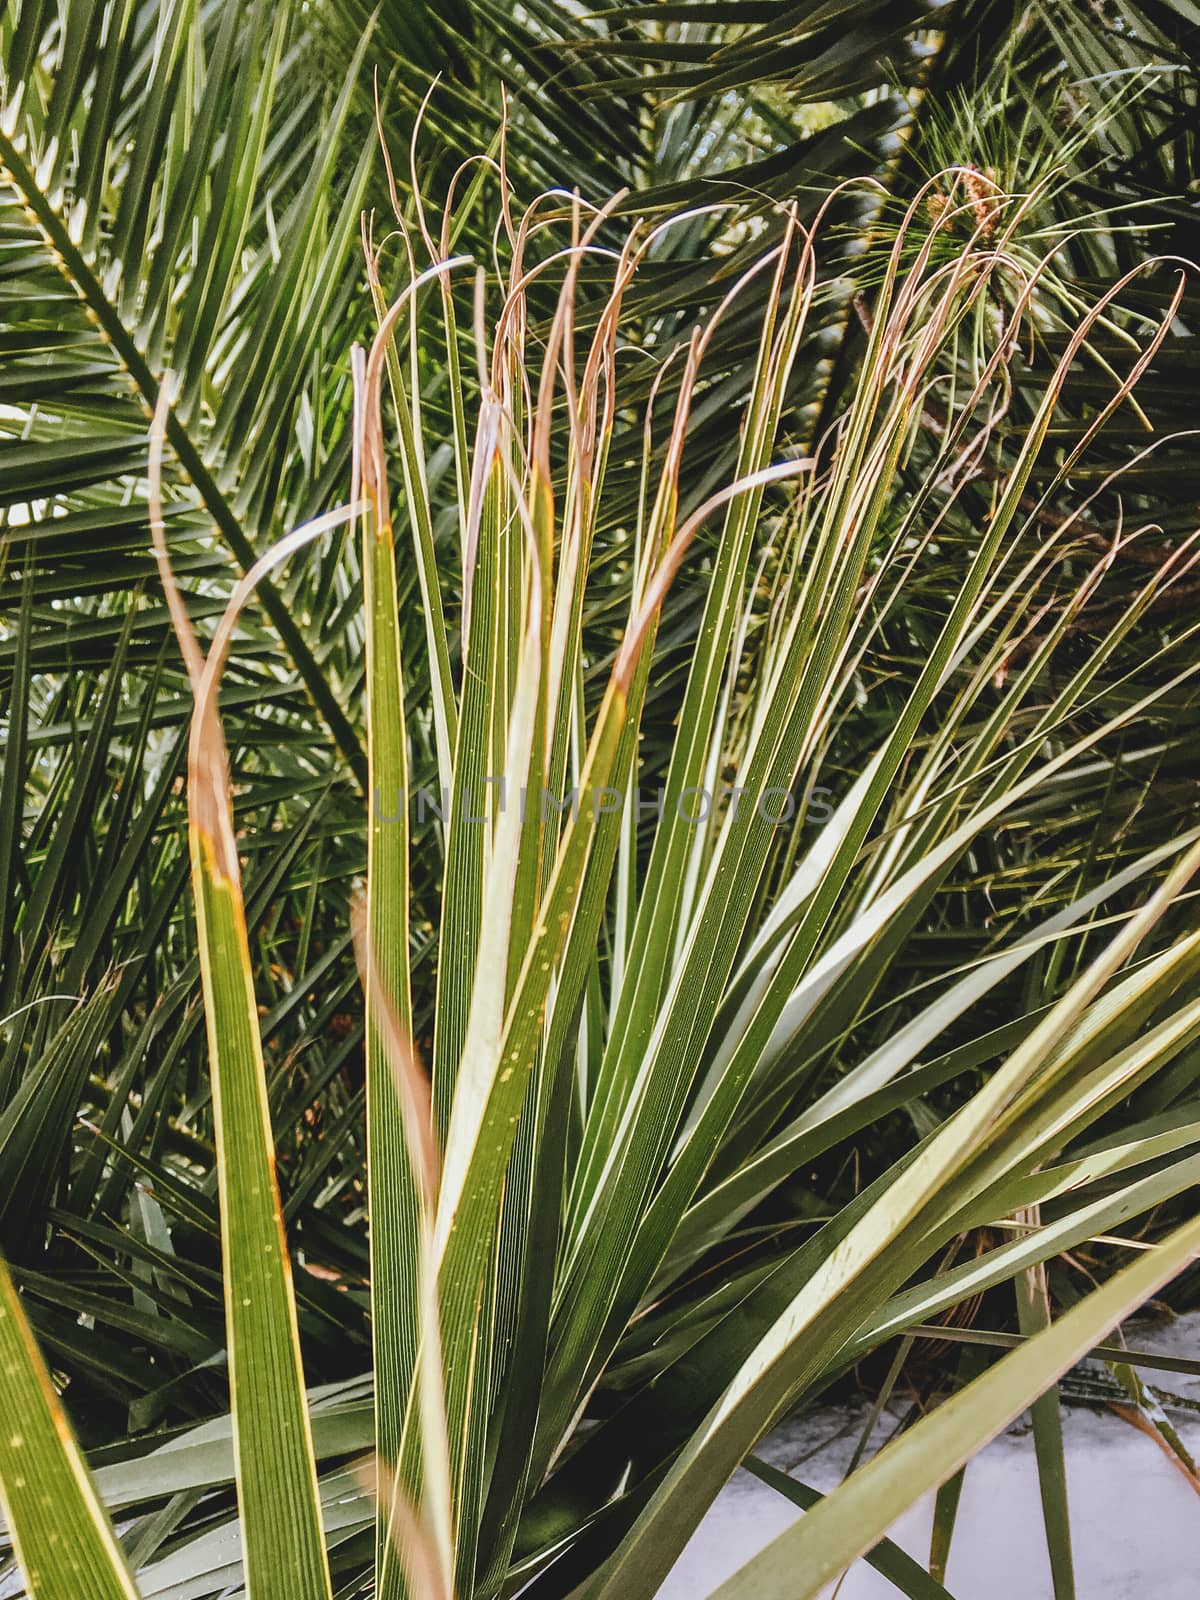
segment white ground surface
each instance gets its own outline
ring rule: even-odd
[[[1064,1433],[1078,1600],[1200,1600],[1200,1497],[1151,1439],[1109,1411],[1068,1405],[1064,1410]],[[956,1600],[1052,1600],[1032,1437],[1026,1420],[995,1440],[968,1465],[945,1584]],[[660,1591],[659,1600],[700,1600],[801,1514],[758,1480],[740,1471],[720,1496]],[[861,1413],[829,1409],[784,1424],[761,1448],[763,1457],[823,1492],[835,1487],[847,1468],[865,1420]],[[1200,1359],[1200,1314],[1169,1325],[1127,1329],[1129,1346]],[[891,1537],[927,1566],[934,1501],[930,1496],[913,1507],[892,1530]],[[843,1582],[837,1600],[897,1600],[898,1591],[860,1560]],[[1146,1370],[1141,1376],[1155,1386],[1200,1401],[1200,1379]],[[1200,1454],[1200,1413],[1172,1410],[1169,1418],[1194,1458]],[[882,1443],[896,1421],[884,1416],[873,1443]],[[788,1596],[764,1595],[761,1600],[788,1600]]]

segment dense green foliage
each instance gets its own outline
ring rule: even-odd
[[[1031,1334],[1091,1286],[1064,1251],[1107,1279],[1124,1253],[1089,1241],[1130,1227],[1159,1240],[1189,1216],[1200,1142],[1194,916],[1184,890],[1195,820],[1197,472],[1190,428],[1198,290],[1172,259],[1196,254],[1199,18],[1191,4],[654,4],[581,14],[564,4],[294,5],[18,1],[0,17],[0,664],[5,752],[0,814],[0,1245],[108,1505],[140,1508],[124,1541],[145,1593],[211,1593],[236,1580],[227,1362],[240,1295],[227,1237],[274,1239],[270,1186],[230,1178],[272,1160],[257,1116],[217,1115],[218,1039],[238,1030],[226,1104],[268,1105],[337,1593],[371,1570],[373,1511],[351,1462],[373,1439],[428,1503],[406,1427],[429,1254],[439,1272],[460,1600],[538,1573],[534,1593],[640,1594],[764,1427],[918,1325],[975,1302]],[[244,594],[221,687],[254,1004],[246,1009],[237,905],[191,896],[185,777],[194,701],[151,543],[150,415],[160,408],[165,546],[192,625],[206,642],[255,557],[365,484],[370,515],[337,519]],[[930,1472],[1031,1396],[1167,1274],[1151,1265],[949,1415]],[[414,1190],[392,1072],[411,1037],[430,1067],[441,1205]],[[286,1258],[257,1286],[242,1345],[281,1372],[292,1359]],[[492,775],[541,767],[556,802],[530,825],[480,828]],[[412,295],[356,383],[350,354],[430,259],[454,253],[487,269],[478,299],[461,266]],[[726,784],[796,796],[782,825],[725,799],[696,827],[678,796]],[[365,1018],[350,911],[370,858],[364,959],[396,1027]],[[298,1483],[309,1459],[285,1382],[254,1425],[288,1432]],[[586,784],[667,800],[637,813],[563,804]],[[1071,1593],[1062,1505],[1047,1514],[1059,1595]],[[773,462],[791,465],[694,521],[711,495]],[[539,931],[552,895],[564,917],[542,971]],[[396,548],[370,536],[390,478]],[[555,258],[616,193],[588,251]],[[266,1531],[266,1567],[304,1533]],[[168,1459],[143,1454],[191,1423]],[[505,1049],[532,1077],[501,1080]]]

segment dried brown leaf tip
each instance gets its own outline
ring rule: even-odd
[[[404,1571],[412,1600],[453,1600],[453,1596],[442,1575],[433,1539],[424,1518],[405,1492],[397,1475],[379,1456],[359,1460],[351,1469],[365,1492],[388,1509],[388,1529],[390,1538]]]
[[[434,1132],[429,1079],[418,1057],[414,1043],[382,981],[374,948],[369,938],[365,897],[356,896],[351,907],[351,929],[361,978],[369,999],[372,1019],[382,1042],[402,1111],[404,1129],[414,1173],[421,1194],[431,1209],[435,1207],[440,1183],[441,1158]]]
[[[162,468],[174,383],[173,374],[165,373],[161,382],[152,419],[148,458],[148,508],[153,547],[172,623],[186,666],[194,702],[189,748],[187,785],[191,823],[210,875],[236,883],[239,878],[237,850],[232,826],[227,755],[217,707],[216,680],[220,662],[210,663],[199,646],[185,603],[172,570],[165,532],[162,487]]]

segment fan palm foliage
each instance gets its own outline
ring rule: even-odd
[[[1163,256],[1194,253],[1195,29],[1186,6],[855,8],[850,26],[794,6],[484,7],[49,6],[22,0],[0,18],[4,777],[0,783],[0,1233],[10,1266],[4,1357],[54,1506],[76,1506],[83,1541],[47,1592],[129,1592],[80,1457],[54,1456],[61,1388],[142,1593],[217,1593],[248,1569],[255,1592],[323,1592],[322,1521],[335,1588],[499,1590],[648,1592],[721,1479],[783,1406],[811,1399],[886,1344],[1011,1283],[1027,1334],[1078,1293],[1060,1258],[1138,1217],[1156,1240],[1188,1213],[1196,1125],[1187,897],[1193,802],[1195,469],[1186,429],[1195,293]],[[1172,1248],[1059,1322],[917,1452],[932,1483],[1173,1268]],[[213,726],[217,677],[234,812],[215,761],[207,831],[224,839],[211,883],[186,832],[190,729]],[[1072,1591],[1054,1394],[1034,1412],[1058,1596]],[[183,669],[151,540],[155,480],[168,565],[212,667]],[[20,1505],[21,1456],[4,1464],[13,1533],[35,1572],[39,1509]],[[880,1512],[839,1522],[870,1543],[897,1509],[893,1492],[850,1488]],[[412,163],[376,159],[376,121],[401,151],[420,120]],[[363,207],[372,205],[365,292],[356,260]],[[357,967],[350,901],[366,875]],[[515,196],[558,186],[522,222]],[[420,206],[455,185],[445,224]],[[601,216],[569,195],[619,193]],[[372,1490],[357,1461],[379,1442]]]

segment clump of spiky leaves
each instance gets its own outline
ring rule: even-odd
[[[442,312],[451,364],[459,358],[451,220],[390,310],[373,255],[382,326],[358,373],[356,490],[366,586],[370,847],[362,945],[368,998],[367,1129],[373,1264],[374,1417],[354,1390],[314,1394],[312,1426],[336,1583],[436,1592],[489,1597],[530,1582],[533,1595],[650,1596],[724,1479],[773,1420],[891,1338],[1182,1192],[1198,1175],[1189,1050],[1200,1033],[1200,940],[1178,898],[1200,857],[1195,829],[1147,842],[1135,822],[1147,799],[1120,759],[1193,693],[1192,628],[1148,636],[1140,624],[1192,564],[1185,539],[1113,618],[1094,602],[1139,531],[1131,525],[1099,552],[1082,537],[1070,480],[1154,353],[1174,306],[1068,445],[1050,441],[1078,356],[1123,283],[1082,314],[1018,428],[1000,440],[1042,271],[1009,250],[1027,203],[998,196],[986,235],[951,253],[914,203],[869,308],[867,349],[852,405],[807,455],[788,448],[788,381],[821,282],[813,234],[789,216],[782,244],[751,269],[771,282],[731,480],[695,505],[679,503],[690,413],[708,403],[703,363],[716,321],[737,319],[746,278],[680,348],[665,419],[641,368],[669,354],[625,343],[627,293],[662,232],[615,233],[607,213],[549,195],[517,219],[502,195],[506,270],[474,290],[478,393],[426,394],[417,325]],[[808,1596],[1191,1256],[1195,1225],[1152,1249],[834,1495],[779,1557]],[[1086,870],[1050,868],[992,930],[962,927],[960,961],[923,966],[921,948],[1010,830],[1052,802],[1063,814],[1099,770],[1117,826],[1096,830]],[[219,1486],[238,1478],[251,1593],[255,1518],[246,1469],[269,1479],[297,1434],[238,1428],[236,1459],[203,1468],[212,1496],[133,1523],[148,1589],[206,1594],[236,1580]],[[239,1082],[261,1080],[223,776],[214,763],[209,791],[192,788],[193,828],[225,837],[225,855],[193,857],[201,907],[220,889],[230,915],[203,918],[214,1070],[236,1034]],[[415,751],[444,778],[441,900],[428,1110],[410,1037],[427,1026],[412,987],[407,893]],[[661,797],[638,792],[662,601],[696,552],[709,532],[697,643],[681,688]],[[917,1142],[811,1222],[786,1189],[883,1117],[909,1110]],[[429,694],[414,701],[397,625],[384,377],[390,385],[402,497],[422,579]],[[265,1225],[271,1148],[262,1117],[228,1107],[217,1133],[226,1234],[239,1205]],[[100,1488],[130,1506],[194,1486],[205,1434],[100,1473]],[[232,1342],[254,1339],[259,1290],[287,1310],[282,1262],[256,1288],[234,1250],[224,1283]],[[193,752],[217,741],[214,688],[231,621],[200,670]],[[650,396],[639,459],[611,458],[626,384]],[[377,1506],[344,1463],[375,1435]],[[435,516],[433,422],[438,404],[448,525]],[[286,1314],[274,1320],[279,1371],[296,1373]],[[538,322],[530,287],[558,280],[550,317]],[[988,1247],[953,1263],[952,1242],[987,1229]],[[273,1398],[295,1416],[295,1383]]]

